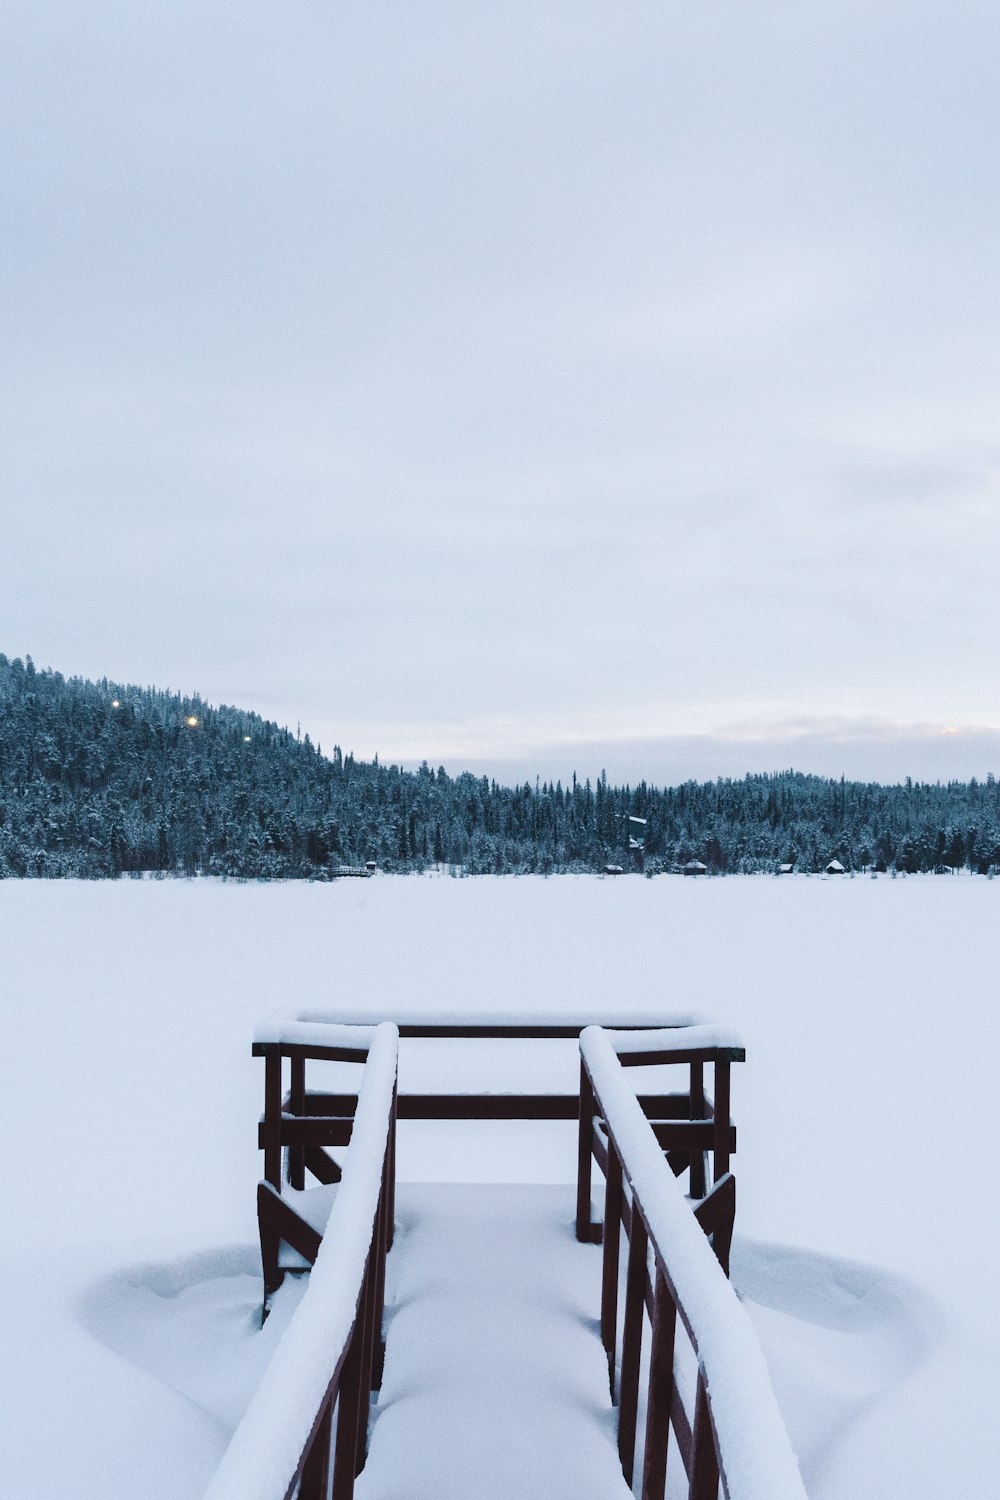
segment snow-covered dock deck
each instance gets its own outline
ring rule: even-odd
[[[574,1231],[575,1199],[570,1186],[400,1185],[395,1244],[389,1259],[386,1360],[366,1466],[356,1485],[358,1500],[555,1500],[629,1500],[616,1447],[615,1422],[597,1316],[600,1304],[601,1252],[597,1246],[578,1244]]]

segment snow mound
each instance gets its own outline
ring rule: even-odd
[[[272,1302],[272,1314],[262,1330],[260,1322],[261,1278],[259,1248],[255,1245],[233,1245],[171,1261],[126,1267],[90,1286],[79,1299],[78,1312],[84,1325],[104,1346],[190,1400],[230,1434],[241,1419],[304,1289],[296,1278],[288,1278]]]
[[[941,1344],[945,1336],[944,1316],[924,1291],[902,1276],[857,1261],[736,1237],[732,1253],[732,1277],[764,1348],[772,1381],[810,1494],[817,1493],[823,1479],[875,1408],[890,1398]]]

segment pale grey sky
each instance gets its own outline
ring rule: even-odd
[[[600,3],[438,4],[41,0],[0,18],[5,84],[0,101],[0,536],[0,649],[67,672],[176,687],[256,709],[365,756],[568,775],[571,770],[661,780],[785,766],[876,776],[981,774],[1000,767],[996,582],[1000,571],[1000,11],[991,3]]]

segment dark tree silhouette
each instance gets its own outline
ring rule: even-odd
[[[694,858],[718,874],[777,870],[784,862],[801,871],[821,871],[835,857],[850,870],[972,870],[986,875],[1000,864],[1000,788],[995,780],[887,786],[783,772],[657,789],[649,786],[613,787],[606,778],[508,787],[466,773],[453,777],[424,763],[416,773],[356,760],[336,746],[327,758],[310,741],[255,715],[163,691],[72,679],[0,655],[0,876],[106,877],[145,872],[249,878],[330,878],[339,867],[373,860],[388,870],[420,870],[436,862],[473,873],[579,871],[626,863],[628,814],[646,818],[646,873],[679,868]]]

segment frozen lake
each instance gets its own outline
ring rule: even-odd
[[[401,1020],[411,1008],[605,1008],[609,1019],[638,1001],[697,1011],[743,1030],[748,1061],[735,1070],[733,1111],[739,1128],[736,1280],[750,1297],[811,1495],[829,1500],[995,1493],[1000,1322],[996,1292],[1000,884],[977,878],[644,880],[562,876],[553,878],[383,878],[326,885],[224,885],[211,882],[0,883],[6,1065],[3,1244],[6,1355],[0,1373],[6,1487],[11,1497],[196,1497],[205,1486],[268,1350],[251,1328],[261,1066],[249,1057],[253,1023],[278,1009],[372,1005]],[[399,1146],[402,1177],[569,1182],[575,1169],[572,1127],[414,1126]],[[576,1080],[572,1046],[461,1055],[410,1047],[402,1080],[434,1086],[460,1065],[481,1081]],[[213,1275],[228,1299],[198,1300]]]

